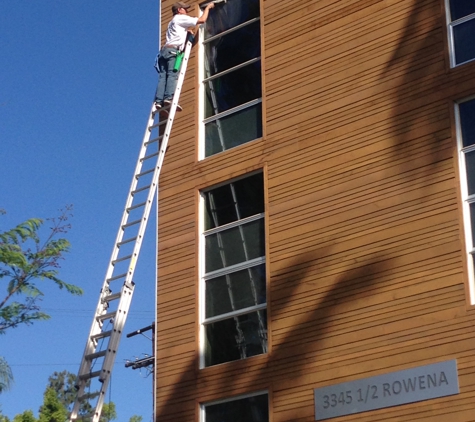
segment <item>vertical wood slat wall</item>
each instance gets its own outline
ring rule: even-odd
[[[335,418],[334,421],[474,421],[475,409],[475,310],[468,302],[464,263],[453,112],[453,101],[475,93],[475,63],[449,69],[443,0],[314,0],[307,2],[261,0],[263,43],[263,108],[265,130],[263,138],[198,162],[197,157],[197,47],[192,54],[180,102],[185,110],[176,117],[160,182],[159,205],[157,357],[156,366],[156,421],[198,421],[199,403],[266,389],[270,396],[270,421],[314,421],[313,389],[319,387],[451,359],[458,359],[460,395]],[[198,204],[199,190],[260,168],[264,169],[266,189],[269,343],[269,354],[200,370],[198,363]],[[162,1],[163,28],[170,21],[172,0]],[[192,13],[197,16],[197,2]]]

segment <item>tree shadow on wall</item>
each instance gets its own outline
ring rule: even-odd
[[[395,102],[392,110],[393,154],[395,162],[399,164],[399,173],[410,179],[418,180],[419,188],[430,187],[432,176],[445,166],[452,166],[452,146],[448,105],[443,88],[446,77],[447,59],[443,46],[446,34],[440,0],[413,0],[411,9],[404,27],[403,34],[385,68],[383,77],[393,74],[394,87],[391,92]]]
[[[341,344],[349,332],[341,320],[348,310],[357,310],[365,305],[365,299],[371,297],[371,290],[383,285],[380,275],[391,266],[389,261],[395,257],[389,252],[380,251],[347,263],[338,274],[319,276],[324,266],[324,259],[332,254],[331,248],[309,252],[291,259],[284,269],[274,271],[270,266],[269,321],[271,351],[265,356],[265,361],[259,356],[240,361],[226,363],[226,376],[216,366],[198,371],[199,359],[196,355],[180,373],[178,380],[165,388],[170,391],[163,401],[159,401],[155,421],[195,421],[198,404],[194,399],[198,390],[201,397],[228,398],[241,393],[269,389],[275,393],[288,388],[286,384],[316,372],[328,377],[321,382],[335,382],[345,365],[345,350],[357,347],[360,340],[357,336],[352,336],[352,343]],[[443,92],[439,89],[444,80],[446,70],[445,53],[441,47],[445,33],[442,17],[434,13],[434,8],[440,9],[440,0],[413,0],[404,30],[392,56],[385,66],[383,78],[393,77],[392,94],[394,98],[391,119],[392,158],[401,185],[416,192],[412,199],[420,203],[436,189],[435,184],[446,178],[453,178],[452,147],[448,106]],[[285,420],[310,421],[315,418],[304,413],[309,406],[298,407],[298,402]],[[279,372],[279,381],[275,382],[272,376]],[[374,415],[374,420],[384,420],[383,416]],[[445,175],[440,175],[445,166],[449,169]]]
[[[317,277],[320,271],[320,260],[331,252],[327,250],[318,252],[310,252],[294,258],[275,277],[271,272],[270,297],[275,293],[273,286],[274,278],[279,277],[280,299],[270,302],[269,330],[273,331],[273,325],[288,317],[289,312],[298,312],[291,320],[291,326],[287,329],[283,330],[279,337],[268,354],[233,362],[226,363],[226,373],[222,376],[219,366],[198,370],[199,357],[195,356],[183,370],[177,382],[172,385],[166,400],[158,403],[155,420],[161,422],[169,420],[191,421],[195,420],[198,403],[191,399],[190,395],[199,390],[200,397],[227,398],[246,392],[266,390],[273,384],[273,375],[278,370],[280,382],[295,379],[313,372],[321,371],[325,361],[333,357],[335,367],[345,365],[343,354],[340,358],[335,358],[331,349],[324,350],[320,343],[331,340],[335,335],[331,328],[339,323],[334,321],[339,316],[342,307],[365,307],[364,298],[370,295],[378,279],[378,275],[386,269],[385,257],[378,253],[366,257],[362,263],[356,263],[332,277],[320,281]],[[303,308],[299,304],[302,298],[310,295],[315,298],[307,302]],[[294,422],[300,418],[298,408],[291,418]],[[205,375],[200,377],[200,371],[206,371]],[[315,296],[313,290],[321,290]],[[295,365],[296,359],[302,363]],[[274,392],[279,387],[274,386]]]

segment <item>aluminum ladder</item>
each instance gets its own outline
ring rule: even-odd
[[[99,422],[104,401],[125,323],[128,315],[134,289],[133,277],[143,238],[145,232],[165,155],[167,148],[193,42],[193,35],[189,33],[186,41],[183,59],[172,104],[157,111],[153,104],[151,109],[138,159],[116,239],[97,305],[78,374],[76,387],[78,394],[68,421],[84,421]],[[86,407],[88,412],[84,413]]]

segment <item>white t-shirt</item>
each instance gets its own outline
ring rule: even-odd
[[[166,45],[169,45],[182,47],[186,41],[186,37],[187,29],[193,27],[197,25],[198,18],[182,14],[176,14],[170,22],[166,34]]]

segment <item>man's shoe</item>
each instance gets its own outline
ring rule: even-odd
[[[165,99],[163,103],[164,103],[164,106],[171,106],[172,102],[172,99]],[[181,112],[183,109],[178,103],[176,109],[176,110]]]
[[[155,109],[158,110],[162,108],[162,104],[161,103],[156,101],[154,104]]]

